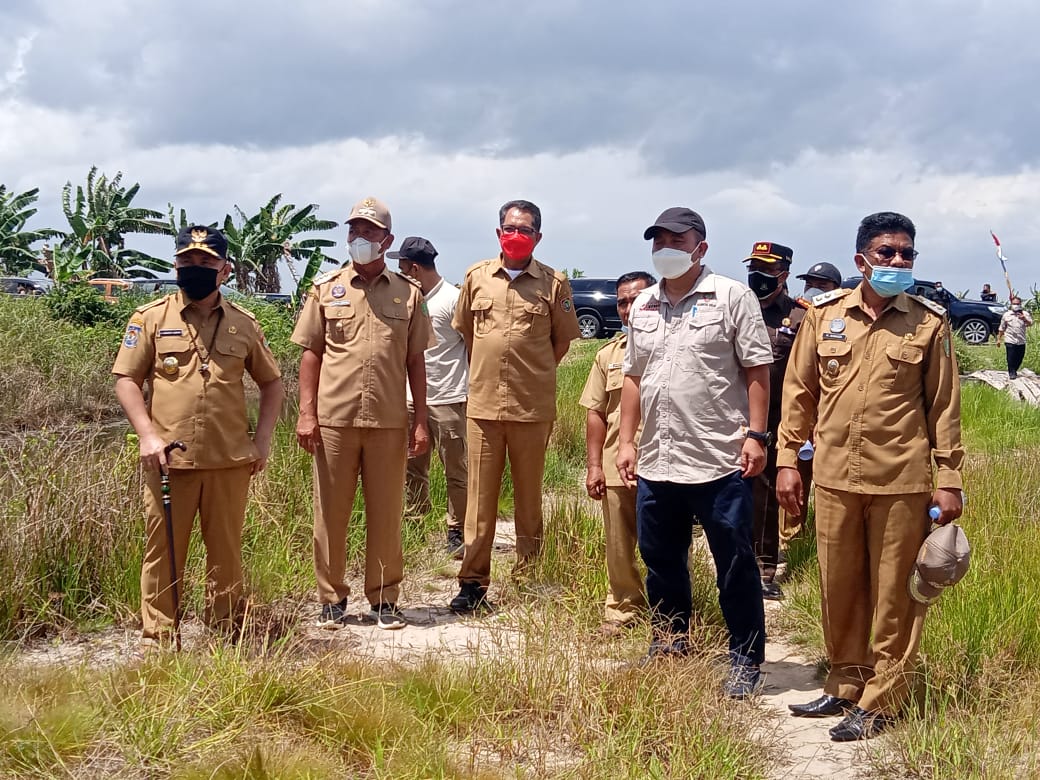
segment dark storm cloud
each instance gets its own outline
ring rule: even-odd
[[[440,2],[202,3],[140,5],[100,1],[94,4],[9,5],[3,20],[10,37],[36,32],[19,96],[48,107],[103,110],[132,120],[137,144],[216,143],[274,148],[351,137],[370,139],[393,135],[421,137],[437,151],[476,150],[488,156],[524,156],[539,152],[569,152],[601,145],[638,146],[651,167],[676,173],[764,166],[793,159],[806,149],[830,152],[903,146],[937,169],[1002,172],[1037,162],[1035,132],[1040,112],[1031,90],[1039,58],[1031,37],[1040,13],[1024,3],[921,2],[912,7],[890,0],[858,8],[825,1],[788,4],[733,3],[708,9],[690,2],[628,3],[531,2],[515,6],[446,0]]]

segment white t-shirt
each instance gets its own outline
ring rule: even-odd
[[[458,288],[442,279],[424,298],[438,343],[425,351],[425,362],[427,378],[427,406],[447,405],[466,401],[468,390],[468,360],[465,344],[461,336],[451,325],[459,292]],[[411,403],[411,392],[408,386],[408,399]]]

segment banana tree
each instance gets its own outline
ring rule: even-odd
[[[277,263],[285,261],[298,287],[301,281],[293,266],[293,261],[303,261],[305,265],[304,277],[313,262],[317,262],[316,269],[326,260],[319,250],[336,245],[334,240],[323,238],[298,239],[299,234],[326,231],[337,227],[337,222],[319,219],[316,215],[319,206],[311,204],[298,208],[293,204],[281,204],[282,194],[277,194],[253,216],[247,216],[238,205],[234,207],[237,220],[230,215],[225,216],[223,231],[229,244],[229,257],[235,268],[235,279],[240,292],[279,292],[282,287]]]
[[[26,230],[25,226],[28,220],[37,213],[37,209],[31,206],[37,201],[39,189],[35,188],[19,194],[8,192],[4,185],[0,185],[0,273],[16,276],[23,276],[33,271],[47,272],[40,249],[34,250],[32,245],[64,236],[60,231],[49,229]]]
[[[171,227],[161,212],[131,205],[141,186],[136,183],[129,187],[122,186],[122,171],[109,180],[104,174],[98,175],[97,167],[93,166],[87,174],[86,187],[76,186],[74,199],[72,182],[67,182],[62,191],[62,208],[71,230],[65,237],[62,247],[85,257],[88,269],[98,275],[121,277],[155,277],[155,272],[167,274],[172,266],[169,261],[154,257],[143,252],[125,247],[125,235],[133,234],[171,235]]]

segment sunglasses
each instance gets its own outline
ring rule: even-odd
[[[906,247],[898,249],[885,245],[883,245],[873,250],[868,250],[873,254],[887,262],[891,261],[898,255],[906,262],[912,264],[919,255],[918,251],[910,247]]]

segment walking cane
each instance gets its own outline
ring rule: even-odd
[[[170,564],[170,578],[174,607],[174,623],[173,627],[176,648],[179,652],[181,648],[181,641],[179,632],[180,606],[177,578],[175,546],[171,504],[169,477],[167,466],[161,466],[161,492],[168,546],[168,552]],[[170,454],[174,449],[186,450],[185,444],[180,441],[173,441],[164,448],[163,453],[168,464]]]

